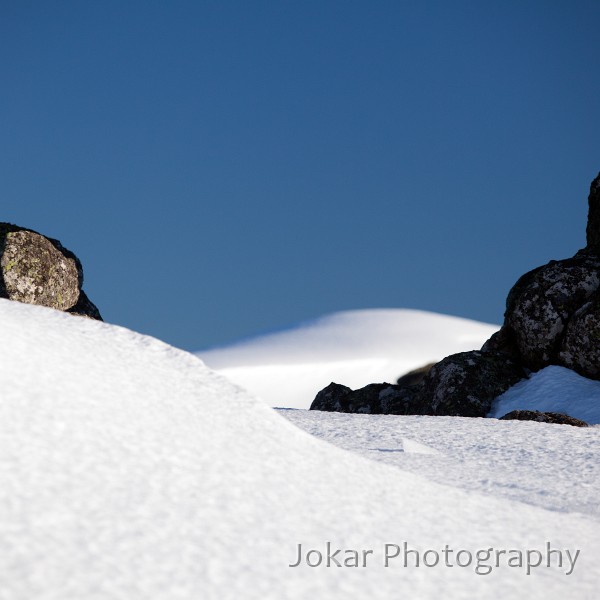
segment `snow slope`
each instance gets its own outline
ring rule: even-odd
[[[395,382],[398,377],[408,371],[457,352],[478,349],[499,327],[461,318],[408,309],[371,309],[340,312],[298,325],[287,330],[244,340],[229,346],[196,353],[208,365],[274,406],[283,407],[308,408],[318,391],[333,381],[355,389],[374,382]]]
[[[534,599],[595,598],[600,580],[600,522],[566,499],[554,510],[438,482],[394,465],[386,465],[330,445],[297,428],[261,402],[205,367],[196,357],[129,330],[45,309],[0,300],[0,578],[2,600],[62,600],[111,599],[144,600],[358,598],[523,598]],[[405,541],[410,549],[441,551],[447,545],[455,554],[459,550],[484,553],[478,556],[483,567],[486,549],[529,551],[530,563],[538,560],[533,550],[568,549],[578,557],[568,576],[568,565],[532,568],[509,566],[501,553],[489,574],[475,572],[475,564],[447,567],[448,555],[436,566],[405,567],[393,558],[388,568],[382,566],[385,544],[403,545]],[[324,550],[327,541],[336,547],[373,550],[367,568],[291,566],[298,546]],[[531,429],[531,438],[541,431],[549,444],[564,444],[560,427]],[[516,424],[506,423],[495,434],[497,445]],[[407,447],[427,452],[428,446],[416,439]],[[535,456],[527,468],[530,479],[536,479]],[[443,420],[449,427],[438,432],[441,437],[452,432],[453,420]],[[558,463],[557,477],[571,466]]]

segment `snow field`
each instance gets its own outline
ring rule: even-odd
[[[600,523],[588,514],[558,511],[453,486],[340,449],[300,430],[260,401],[204,366],[196,357],[129,330],[41,308],[0,300],[0,327],[3,334],[0,361],[0,597],[4,600],[263,598],[281,599],[370,597],[386,599],[406,595],[421,598],[593,598],[599,582]],[[557,566],[524,568],[498,567],[487,575],[478,575],[472,567],[404,567],[398,563],[383,566],[384,547],[405,542],[419,550],[444,549],[543,549],[549,541],[553,548],[581,550],[572,574]],[[374,561],[366,567],[290,567],[298,547],[325,550],[327,542],[345,549],[372,549]],[[406,435],[418,444],[435,447],[425,440]]]

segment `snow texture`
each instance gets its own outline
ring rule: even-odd
[[[585,428],[525,421],[500,421],[495,419],[448,417],[374,415],[359,415],[283,409],[281,414],[309,433],[345,449],[426,477],[431,480],[493,496],[500,496],[556,511],[583,513],[600,522],[600,427]]]
[[[450,354],[480,348],[487,339],[498,330],[498,326],[485,324],[470,320],[421,311],[404,309],[370,309],[336,313],[281,331],[239,342],[227,347],[197,353],[208,365],[266,401],[270,406],[301,408],[309,408],[317,393],[333,381],[355,389],[374,382],[395,382],[398,377],[411,370],[441,359]]]
[[[600,524],[591,510],[576,506],[569,489],[556,510],[446,483],[438,475],[426,476],[345,451],[303,432],[264,404],[205,367],[196,357],[125,329],[47,309],[1,300],[0,403],[0,599],[5,600],[144,600],[358,598],[463,598],[594,599],[600,582]],[[512,568],[505,563],[482,576],[471,567],[404,567],[399,560],[383,567],[384,545],[406,543],[411,548],[440,550],[447,544],[455,550],[504,549],[543,549],[547,546],[580,553],[570,576],[565,567]],[[536,457],[528,454],[532,438],[541,434],[555,448],[565,444],[565,431],[572,433],[571,441],[590,452],[589,460],[575,465],[575,469],[597,465],[590,433],[568,427],[481,421],[498,427],[495,443],[522,444],[529,478],[536,480]],[[365,568],[292,566],[298,545],[324,550],[328,541],[343,549],[373,549],[373,559]],[[450,455],[449,448],[414,433],[414,420],[397,418],[408,430],[397,434],[416,443],[403,454],[436,462]],[[453,444],[461,435],[484,447],[488,437],[478,428],[459,427],[454,436],[455,419],[439,419],[438,436]],[[557,477],[564,477],[572,465],[556,464]],[[399,450],[382,437],[373,447]],[[378,452],[391,458],[402,453]],[[426,454],[429,447],[442,454]]]

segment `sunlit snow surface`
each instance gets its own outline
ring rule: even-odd
[[[493,487],[484,494],[432,471],[385,464],[335,447],[305,432],[186,353],[128,330],[42,308],[0,300],[0,596],[4,600],[336,599],[363,598],[526,598],[530,599],[595,598],[600,581],[600,522],[585,498],[577,505],[580,487],[557,495],[558,484],[538,483],[538,466],[548,463],[547,448],[555,448],[556,476],[572,487],[577,471],[586,483],[598,457],[592,431],[510,422],[485,431],[448,419],[438,420],[437,442],[419,433],[409,419],[397,418],[400,443],[391,444],[389,427],[380,438],[372,431],[368,444],[380,455],[405,452],[433,462],[452,458],[448,466],[475,460],[475,448],[481,444],[481,478],[489,477],[490,444],[522,446],[523,470],[514,483],[520,488],[528,476],[535,491],[544,487],[557,504],[512,500]],[[383,545],[404,543],[422,551],[450,546],[455,550],[504,549],[543,549],[547,541],[552,547],[581,552],[571,576],[562,568],[539,567],[527,576],[524,569],[501,567],[482,577],[471,568],[382,566]],[[327,541],[342,548],[373,549],[374,558],[367,568],[289,567],[298,545],[323,550]],[[580,445],[588,460],[558,451],[568,443]],[[334,438],[356,437],[356,427],[339,428]],[[526,441],[517,433],[527,427]],[[514,449],[515,468],[520,464]]]
[[[203,351],[198,353],[205,363],[264,400],[272,406],[300,408],[309,408],[317,392],[333,381],[355,389],[374,382],[392,382],[409,370],[437,361],[450,354],[479,348],[499,327],[465,319],[417,310],[399,309],[369,309],[341,312],[303,323],[286,330],[244,340],[226,347]]]
[[[386,463],[442,483],[487,494],[506,497],[557,511],[580,512],[600,521],[600,427],[580,428],[565,425],[547,424],[525,421],[500,421],[496,419],[444,417],[375,415],[354,415],[301,410],[281,409],[280,413],[302,429],[335,445],[378,461]]]

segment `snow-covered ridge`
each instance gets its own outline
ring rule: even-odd
[[[318,391],[334,380],[355,389],[374,382],[394,382],[401,375],[410,370],[441,359],[450,354],[479,348],[500,327],[462,318],[409,309],[369,309],[339,312],[293,326],[286,330],[256,337],[227,346],[197,353],[205,363],[274,406],[308,408]]]

